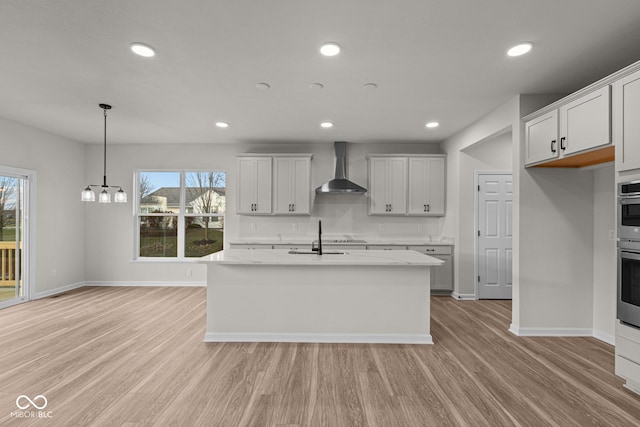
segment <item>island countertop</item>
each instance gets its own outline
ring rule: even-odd
[[[410,250],[379,251],[363,250],[351,250],[346,248],[343,250],[327,249],[327,252],[341,252],[345,254],[324,254],[320,256],[316,254],[291,254],[288,249],[269,249],[261,250],[227,249],[201,258],[199,262],[219,264],[242,264],[249,265],[253,264],[268,265],[285,265],[300,266],[304,265],[325,266],[348,265],[357,266],[373,265],[388,266],[440,266],[444,261]]]

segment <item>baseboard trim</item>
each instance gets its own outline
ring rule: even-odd
[[[85,286],[85,282],[79,282],[49,290],[39,292],[35,292],[32,296],[32,300],[44,298],[52,296],[72,290]]]
[[[615,336],[608,334],[602,332],[597,330],[593,330],[593,337],[611,345],[615,346]]]
[[[456,292],[452,292],[451,296],[456,299],[459,300],[475,300],[477,299],[475,294],[460,294]]]
[[[511,324],[508,330],[515,335],[525,337],[532,337],[536,336],[543,337],[592,337],[602,341],[611,345],[615,345],[615,337],[593,329],[587,328],[523,328],[517,327]]]
[[[93,286],[116,287],[206,287],[206,281],[125,281],[121,282],[109,281],[87,281],[84,286]]]
[[[204,338],[204,342],[290,342],[313,343],[360,343],[383,344],[433,344],[432,336],[429,334],[332,334],[312,333],[308,334],[298,333],[227,333],[207,332]]]

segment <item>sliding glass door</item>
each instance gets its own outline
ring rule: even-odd
[[[28,182],[26,176],[14,175],[10,174],[0,167],[0,308],[15,304],[26,300],[26,291],[23,276],[25,263],[23,258],[26,253],[24,244],[25,214],[24,200]]]

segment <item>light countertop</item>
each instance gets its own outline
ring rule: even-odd
[[[345,247],[352,246],[373,245],[406,246],[451,246],[455,244],[452,238],[445,237],[423,238],[409,238],[405,237],[391,238],[358,238],[354,241],[346,241],[336,242],[331,238],[327,238],[322,240],[323,245],[340,246],[344,245]],[[312,241],[317,240],[317,238],[295,238],[283,236],[276,238],[255,238],[239,239],[227,242],[230,244],[245,244],[256,245],[260,244],[269,245],[311,245]]]
[[[268,249],[256,251],[249,251],[242,249],[228,249],[200,258],[200,262],[204,263],[249,265],[253,264],[272,265],[290,265],[294,266],[307,265],[347,265],[372,266],[376,265],[383,266],[437,266],[444,262],[418,252],[409,250],[385,251],[350,250],[346,247],[343,254],[324,254],[320,256],[313,254],[290,254],[288,249]]]

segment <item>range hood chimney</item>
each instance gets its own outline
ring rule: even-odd
[[[320,194],[325,193],[357,193],[362,194],[367,192],[366,189],[347,179],[346,162],[346,142],[342,141],[334,141],[335,161],[335,174],[334,178],[316,189],[316,193]]]

